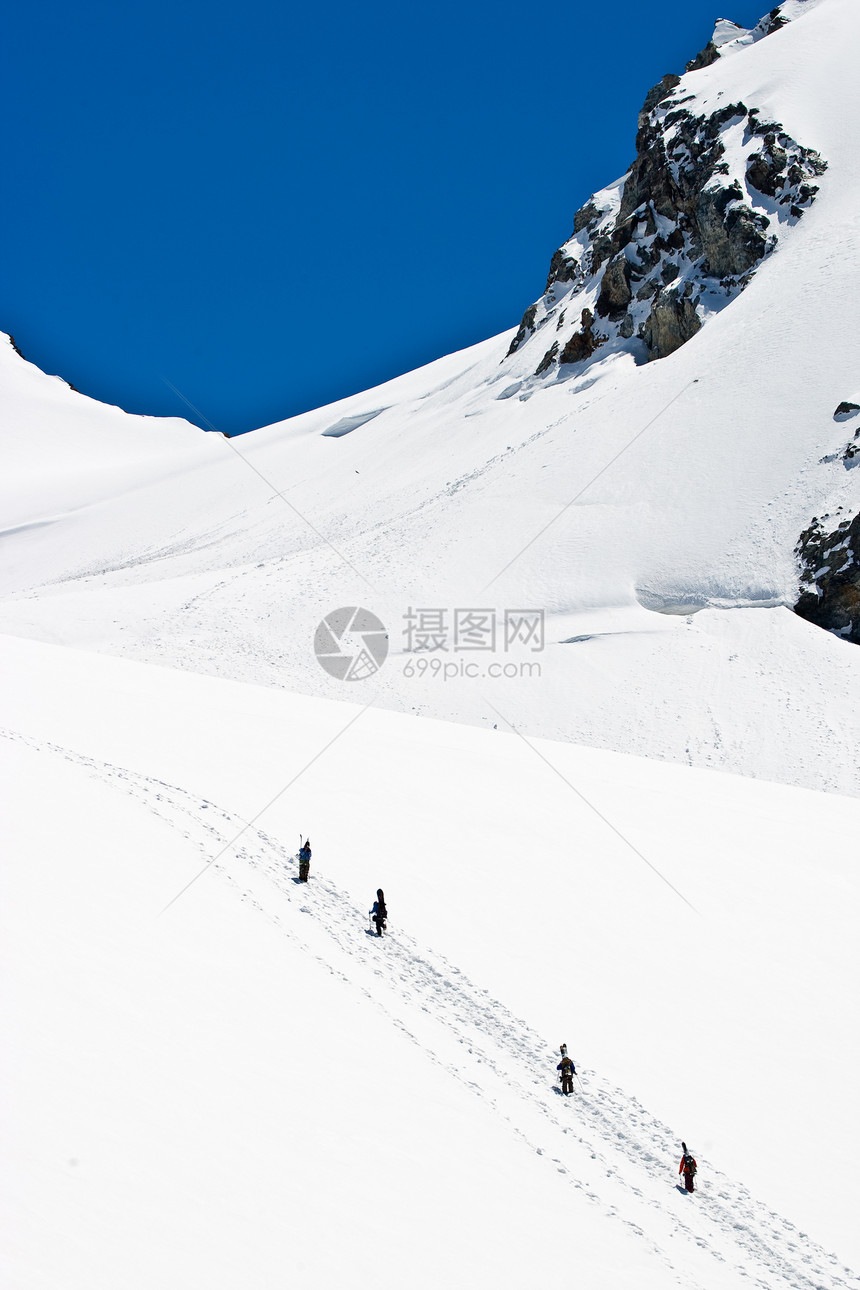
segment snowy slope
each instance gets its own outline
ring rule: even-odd
[[[168,419],[130,415],[78,393],[58,376],[48,376],[23,358],[9,338],[0,336],[0,443],[5,467],[0,482],[0,511],[4,537],[10,528],[44,525],[72,512],[153,482],[181,469],[186,471],[204,463],[214,446],[198,429],[180,418]]]
[[[857,647],[798,618],[795,543],[815,515],[830,525],[860,509],[839,402],[860,399],[856,378],[860,14],[851,0],[790,0],[750,33],[718,23],[715,61],[684,76],[671,94],[705,120],[740,100],[828,163],[802,218],[781,219],[774,249],[673,354],[646,363],[643,337],[620,335],[579,364],[538,363],[548,348],[538,327],[508,356],[515,330],[379,388],[235,441],[94,404],[0,345],[0,427],[7,469],[0,487],[0,759],[3,774],[2,991],[0,1281],[16,1290],[372,1286],[524,1287],[539,1284],[787,1290],[858,1290],[856,1066],[857,780],[860,716]],[[390,654],[378,673],[353,683],[333,679],[313,656],[319,620],[341,605],[367,605],[388,627]],[[452,617],[466,606],[496,615],[496,651],[456,650]],[[546,647],[504,646],[504,613],[544,610]],[[410,653],[407,612],[444,610],[443,650]],[[583,1080],[571,1103],[555,1091],[557,1047],[567,1040]],[[698,1196],[676,1187],[681,1138],[700,1159]],[[367,936],[367,909],[380,883],[389,901],[390,936]],[[299,830],[314,842],[310,886],[295,883]],[[736,131],[725,155],[740,183],[751,141]]]
[[[809,792],[385,713],[8,639],[0,653],[19,684],[3,701],[3,1029],[3,1282],[16,1288],[264,1285],[436,1286],[562,1284],[777,1288],[857,1286],[855,1157],[860,1140],[853,1088],[858,1039],[851,1025],[858,867],[843,842],[857,829],[857,802]],[[569,1104],[554,1089],[557,1044],[564,1038],[579,1065],[583,1086]],[[391,934],[380,943],[366,935],[366,910],[380,882],[389,901]],[[691,1199],[676,1188],[680,1137],[700,1159],[699,1193]],[[298,887],[293,854],[300,829],[313,831],[312,882]]]
[[[854,368],[860,309],[857,255],[860,14],[851,0],[795,0],[781,29],[723,41],[718,61],[682,77],[672,99],[708,119],[725,104],[741,102],[827,162],[816,196],[800,218],[780,223],[778,242],[747,282],[685,345],[658,361],[645,362],[637,339],[535,376],[543,340],[508,355],[512,332],[356,397],[231,442],[211,436],[195,457],[131,491],[117,466],[117,498],[6,537],[0,624],[8,632],[301,692],[363,702],[368,682],[345,686],[322,671],[311,648],[319,620],[342,605],[366,605],[391,634],[391,655],[379,675],[380,702],[391,708],[491,726],[502,716],[534,734],[855,795],[860,701],[857,649],[793,616],[800,581],[793,548],[814,516],[847,517],[860,511],[860,477],[841,456],[851,431],[833,415],[842,400],[860,401]],[[465,675],[449,629],[455,610],[466,606],[495,614],[501,639],[505,610],[531,608],[546,613],[546,649],[477,654],[478,675]],[[405,632],[409,610],[444,610],[449,633],[435,659],[452,665],[447,673],[416,675]],[[751,145],[728,130],[726,165],[739,168]],[[490,676],[491,663],[540,664],[540,674]],[[78,438],[88,459],[101,460],[101,446],[82,426]],[[27,509],[33,515],[69,509],[37,499]],[[37,434],[27,441],[38,462],[43,451]]]

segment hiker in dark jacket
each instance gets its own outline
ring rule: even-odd
[[[561,1072],[561,1083],[562,1093],[568,1095],[573,1093],[573,1077],[576,1073],[574,1064],[571,1058],[567,1055],[566,1046],[562,1046],[563,1052],[562,1059],[557,1066],[557,1071]]]
[[[309,867],[312,854],[308,838],[302,846],[299,853],[299,880],[302,882],[307,882],[309,877]]]
[[[682,1142],[683,1155],[679,1167],[679,1174],[683,1174],[686,1191],[690,1193],[694,1192],[694,1180],[697,1170],[697,1163],[695,1159],[688,1150],[685,1142]]]
[[[376,934],[381,937],[386,927],[387,914],[387,910],[382,889],[377,889],[377,899],[374,903],[371,912],[372,919],[376,926]]]

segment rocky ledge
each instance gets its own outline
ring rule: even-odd
[[[815,517],[799,539],[796,549],[801,568],[801,594],[794,610],[798,615],[854,643],[860,644],[860,513],[853,518],[840,521],[831,529],[829,524],[831,516]]]
[[[817,152],[799,145],[781,126],[739,101],[699,114],[680,77],[669,74],[648,93],[639,117],[635,161],[623,180],[593,197],[575,214],[573,236],[553,254],[544,295],[526,310],[507,357],[528,346],[535,356],[535,375],[548,379],[568,365],[588,361],[600,349],[613,343],[632,350],[642,361],[664,358],[694,336],[706,320],[744,289],[758,265],[776,246],[779,229],[797,222],[819,192],[815,181],[827,167]],[[761,35],[778,29],[780,14],[773,10]],[[706,46],[696,66],[707,66],[713,59]]]
[[[843,519],[841,507],[834,516],[814,517],[799,539],[795,551],[799,564],[801,593],[794,609],[800,616],[854,643],[860,644],[860,515]],[[860,465],[860,427],[843,448],[823,458],[821,464],[841,463],[844,470],[851,471]],[[860,404],[844,400],[836,408],[832,419],[838,423],[860,423]]]

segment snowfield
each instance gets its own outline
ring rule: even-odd
[[[860,650],[798,617],[797,539],[816,516],[831,526],[860,512],[860,476],[844,453],[855,427],[834,411],[859,397],[859,10],[853,0],[788,0],[785,27],[767,36],[717,23],[718,61],[684,77],[674,93],[701,115],[740,100],[827,160],[818,195],[739,294],[672,355],[646,364],[637,340],[540,375],[527,344],[506,358],[515,329],[376,389],[235,440],[95,404],[0,344],[0,539],[0,751],[4,833],[0,949],[4,1030],[0,1281],[14,1290],[237,1290],[241,1287],[531,1287],[545,1280],[603,1288],[860,1290],[856,1024],[860,727]],[[387,628],[388,658],[355,682],[336,679],[313,653],[318,624],[335,610],[363,605]],[[571,1100],[560,1096],[555,1067],[565,1040],[582,1077]],[[380,885],[390,906],[389,935],[370,937],[367,911]],[[699,1158],[696,1196],[677,1185],[682,1138]],[[311,833],[311,883],[297,884],[298,837]]]
[[[645,1286],[856,1286],[856,1189],[851,1165],[860,1140],[853,1088],[859,1045],[850,1017],[855,985],[856,861],[844,842],[858,827],[857,801],[541,741],[332,703],[42,645],[4,640],[3,665],[18,681],[3,714],[6,857],[3,882],[6,1063],[3,1216],[7,1232],[4,1283],[20,1287],[320,1284],[334,1277],[352,1285],[533,1284],[547,1277],[609,1287],[633,1278]],[[554,1067],[565,1039],[582,1076],[573,1100],[561,1099]],[[691,1199],[676,1188],[682,1136],[700,1160],[699,1192]],[[370,938],[366,912],[380,883],[390,904],[390,935]],[[313,824],[309,885],[296,883],[298,834]]]

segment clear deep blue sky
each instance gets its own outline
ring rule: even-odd
[[[440,1],[433,6],[393,3],[303,5],[150,0],[146,5],[48,0],[7,7],[2,55],[4,240],[0,281],[0,329],[12,333],[27,358],[93,396],[139,413],[191,415],[161,379],[168,378],[219,428],[234,434],[340,398],[510,327],[543,288],[551,252],[570,235],[574,211],[592,192],[623,173],[633,158],[637,111],[648,88],[669,70],[678,71],[706,43],[718,15],[752,26],[770,6],[766,0],[657,0],[608,4]]]

